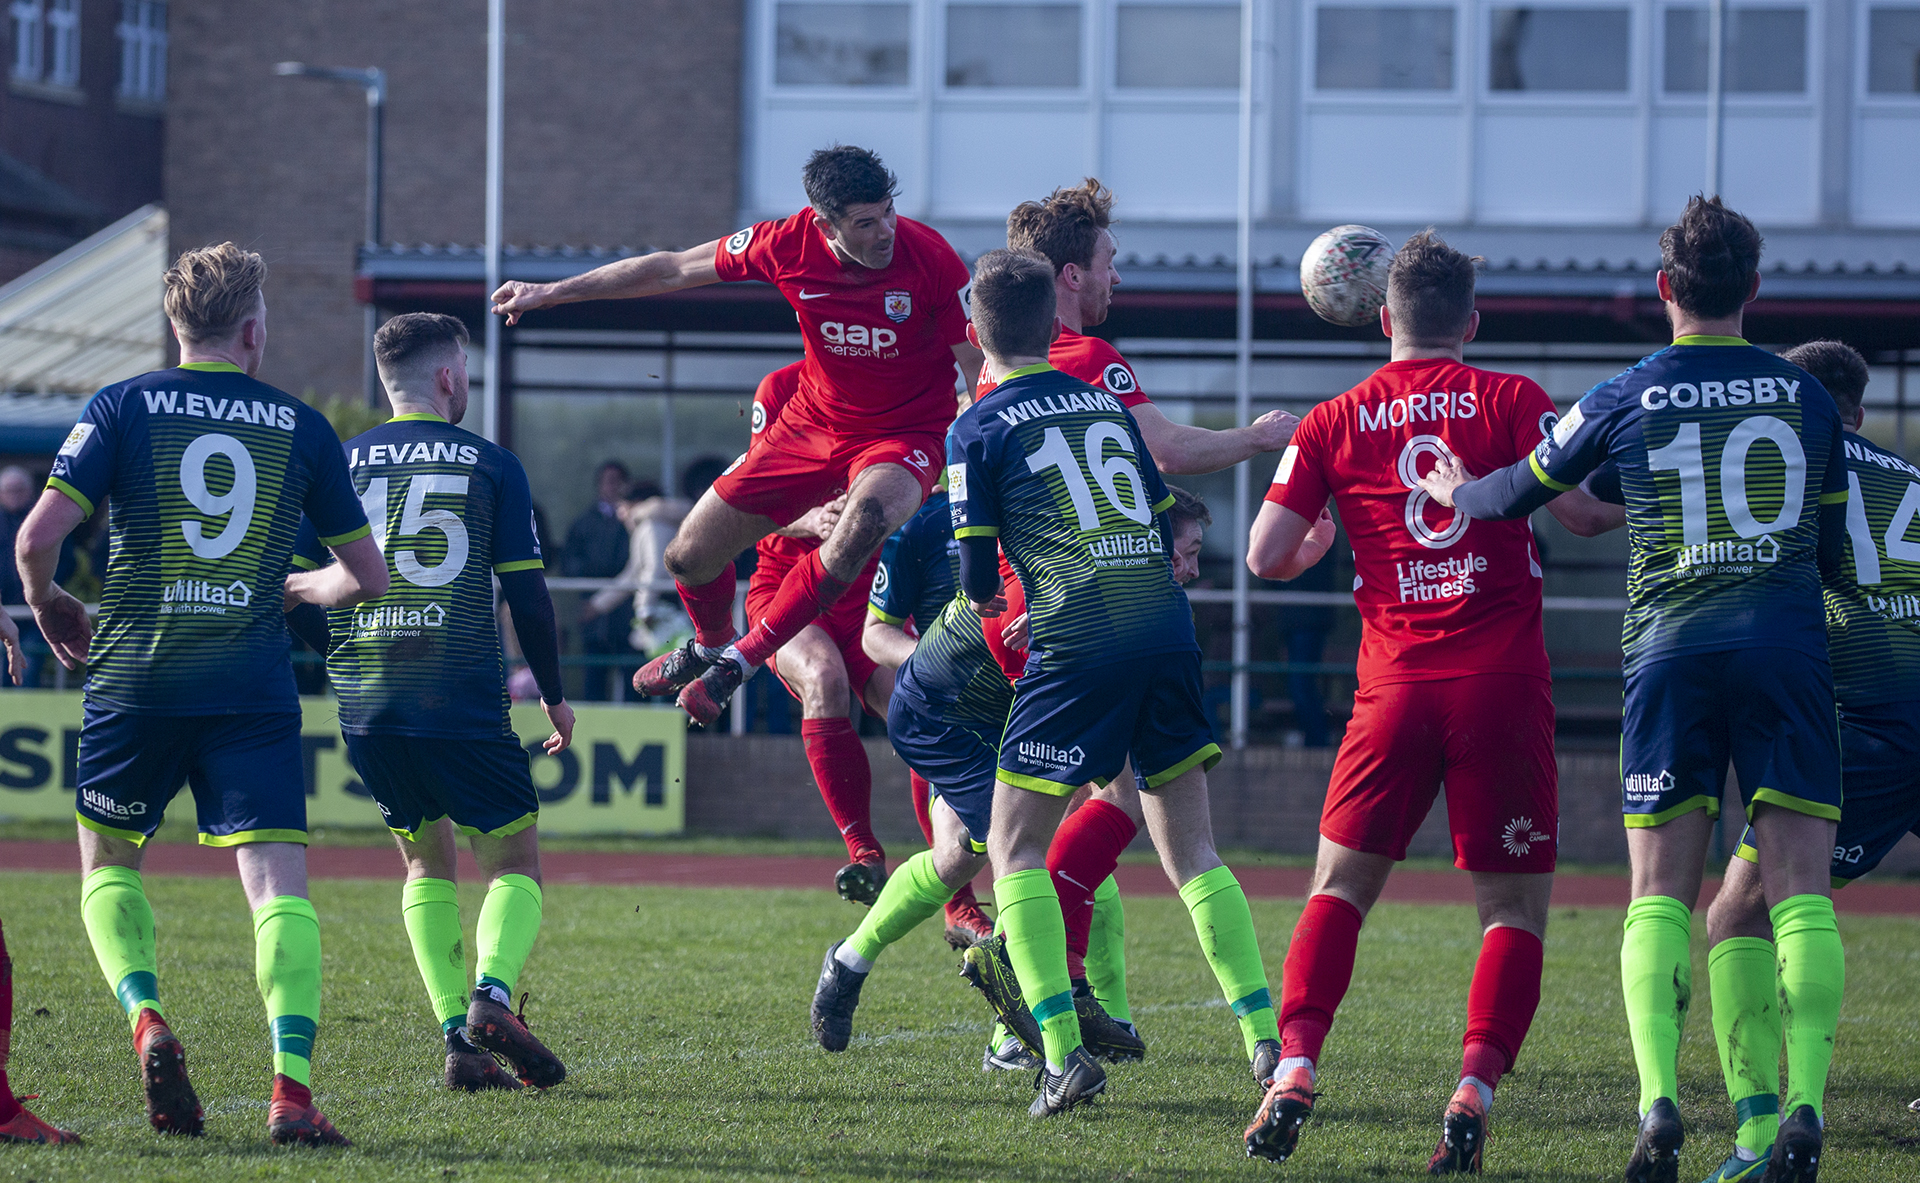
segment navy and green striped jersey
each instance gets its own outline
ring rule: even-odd
[[[1847,507],[1847,559],[1842,572],[1824,583],[1826,616],[1836,697],[1843,709],[1920,699],[1920,522],[1920,468],[1852,432],[1843,437],[1849,492]]]
[[[937,488],[911,518],[890,536],[883,545],[869,600],[870,615],[895,626],[911,620],[917,633],[924,636],[946,604],[954,598],[958,585],[958,561],[946,491]]]
[[[898,671],[895,692],[916,700],[928,716],[973,731],[998,748],[1013,698],[1013,687],[985,642],[982,619],[962,595],[950,598],[921,635],[912,654]]]
[[[1128,410],[1113,396],[1041,363],[1014,371],[957,419],[947,436],[950,515],[956,538],[995,536],[1026,591],[1031,633],[1029,672],[1099,665],[1155,653],[1197,649],[1192,613],[1184,593],[1173,580],[1163,524],[1156,520],[1174,502]]]
[[[1624,627],[1625,664],[1629,673],[1648,661],[1672,655],[1759,646],[1791,648],[1825,659],[1827,646],[1817,553],[1819,506],[1846,500],[1847,484],[1838,411],[1828,392],[1806,372],[1738,338],[1684,337],[1584,395],[1526,461],[1536,478],[1551,489],[1568,490],[1608,461],[1617,467],[1629,538],[1629,605]]]
[[[57,455],[48,481],[90,514],[104,498],[110,505],[110,552],[99,617],[90,650],[87,698],[96,707],[139,714],[182,716],[297,711],[281,591],[304,511],[332,545],[363,537],[369,528],[351,487],[337,436],[321,414],[228,363],[192,363],[107,386],[93,397]]]
[[[430,414],[403,414],[346,443],[353,483],[388,562],[390,590],[377,599],[329,612],[328,674],[338,696],[341,729],[349,733],[456,737],[511,734],[503,657],[495,612],[493,573],[543,568],[524,467],[511,452]],[[298,564],[312,567],[325,560],[311,533],[303,533]]]

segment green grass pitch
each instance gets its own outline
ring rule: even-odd
[[[524,980],[533,1027],[570,1063],[571,1080],[547,1095],[454,1096],[440,1086],[442,1048],[400,924],[398,882],[316,882],[326,955],[325,1001],[313,1079],[320,1104],[357,1145],[341,1152],[266,1146],[267,1036],[253,979],[251,932],[238,882],[157,877],[149,883],[161,933],[161,987],[209,1116],[205,1139],[163,1139],[146,1129],[127,1027],[98,972],[81,928],[72,876],[0,872],[0,901],[17,970],[12,1078],[41,1114],[81,1131],[84,1148],[0,1148],[0,1180],[50,1180],[778,1178],[1305,1180],[1412,1178],[1422,1172],[1456,1068],[1477,928],[1467,907],[1381,905],[1363,934],[1356,980],[1326,1049],[1319,1116],[1286,1166],[1245,1160],[1238,1137],[1258,1098],[1235,1033],[1177,899],[1128,903],[1132,995],[1150,1051],[1145,1063],[1114,1068],[1108,1097],[1047,1123],[1029,1120],[1030,1077],[980,1072],[984,1012],[931,924],[885,954],[868,985],[850,1051],[831,1057],[810,1042],[805,1015],[823,947],[853,927],[857,910],[823,892],[552,886],[545,927]],[[1618,991],[1619,912],[1563,909],[1552,918],[1543,1004],[1517,1071],[1502,1086],[1492,1119],[1488,1174],[1505,1179],[1617,1179],[1631,1143],[1636,1088]],[[1920,1091],[1920,1032],[1912,1007],[1920,981],[1920,921],[1842,917],[1850,974],[1828,1107],[1830,1138],[1824,1181],[1920,1179],[1920,1121],[1904,1108]],[[1712,1047],[1702,946],[1695,944],[1699,997],[1683,1049],[1681,1103],[1692,1129],[1681,1178],[1700,1180],[1725,1154],[1731,1122]],[[1253,903],[1275,987],[1295,902]],[[470,934],[481,895],[466,887],[462,907]]]

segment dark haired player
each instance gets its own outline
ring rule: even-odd
[[[869,658],[896,674],[953,599],[958,585],[958,547],[953,537],[944,472],[942,478],[920,509],[884,543],[868,603],[861,644]],[[990,936],[992,929],[968,880],[945,903],[945,936],[952,947],[961,950]],[[931,808],[934,795],[930,781],[910,767],[910,788],[918,822],[930,847],[935,840]]]
[[[783,645],[766,664],[802,703],[802,744],[821,796],[847,847],[850,862],[835,874],[835,890],[848,901],[872,906],[886,878],[884,850],[871,824],[872,771],[864,745],[849,716],[849,696],[874,717],[885,718],[893,671],[869,658],[862,645],[866,595],[874,580],[878,557],[870,560],[845,595]],[[749,620],[765,617],[789,573],[821,548],[844,510],[844,493],[760,539],[744,603]],[[803,361],[766,374],[755,391],[748,456],[759,450],[800,390]]]
[[[302,607],[288,622],[326,658],[348,757],[394,835],[407,870],[401,909],[415,958],[447,1045],[446,1087],[468,1091],[559,1084],[566,1068],[509,1009],[512,992],[539,931],[543,905],[536,822],[539,806],[527,754],[511,727],[493,592],[496,577],[554,732],[543,745],[550,755],[569,746],[575,721],[561,687],[557,638],[526,474],[513,453],[457,427],[469,405],[464,325],[452,316],[412,312],[387,321],[376,336],[374,354],[395,415],[344,445],[354,485],[390,568],[390,591],[367,604],[326,614]],[[478,918],[478,976],[469,1001],[456,882],[456,827],[466,835],[489,888]],[[313,570],[325,561],[310,524],[303,530],[294,565]],[[506,1057],[520,1080],[504,1075],[490,1052]]]
[[[1916,508],[1920,508],[1920,468],[1859,435],[1869,367],[1856,351],[1837,341],[1821,340],[1787,350],[1781,358],[1808,372],[1833,396],[1841,417],[1848,479],[1846,562],[1836,571],[1823,573],[1828,638],[1839,717],[1844,799],[1829,872],[1837,889],[1872,871],[1904,835],[1920,831],[1920,532],[1912,529]],[[1776,949],[1753,835],[1749,826],[1708,913],[1709,965],[1714,1031],[1737,1124],[1734,1150],[1706,1183],[1728,1183],[1759,1178],[1767,1165],[1778,1124],[1782,1026],[1776,992]]]
[[[1265,413],[1247,426],[1216,431],[1175,423],[1154,406],[1123,356],[1108,342],[1083,331],[1108,319],[1114,289],[1120,282],[1111,227],[1113,193],[1090,176],[1077,186],[1058,188],[1042,200],[1022,202],[1007,218],[1007,247],[1039,253],[1053,265],[1058,329],[1047,356],[1053,368],[1113,395],[1131,412],[1148,450],[1162,474],[1203,474],[1222,470],[1258,454],[1281,450],[1291,438],[1298,419],[1282,410]],[[1113,872],[1144,818],[1130,767],[1104,786],[1094,786],[1085,803],[1070,812],[1051,843],[1047,863],[1059,889],[1068,936],[1068,961],[1077,996],[1092,996],[1138,1043],[1127,998],[1124,953],[1124,911]],[[988,640],[1010,677],[1018,677],[1026,662],[1024,590],[1003,557],[1001,574],[1008,603],[1006,631],[990,630]]]
[[[1392,343],[1391,360],[1361,385],[1310,410],[1286,449],[1251,535],[1247,565],[1264,578],[1293,579],[1319,561],[1335,538],[1328,500],[1336,501],[1354,551],[1363,636],[1353,718],[1336,760],[1323,813],[1312,893],[1294,929],[1286,960],[1280,1020],[1283,1060],[1246,1138],[1248,1153],[1282,1162],[1292,1154],[1312,1108],[1322,1047],[1353,972],[1360,928],[1444,781],[1456,865],[1472,874],[1484,936],[1470,991],[1460,1073],[1431,1171],[1480,1171],[1492,1094],[1520,1050],[1538,1003],[1558,826],[1553,704],[1541,620],[1542,572],[1527,522],[1493,523],[1433,512],[1416,478],[1437,460],[1457,456],[1484,470],[1528,455],[1555,421],[1552,401],[1533,380],[1465,366],[1462,351],[1478,330],[1474,260],[1425,231],[1409,240],[1393,259],[1380,324]],[[1610,509],[1574,492],[1551,506],[1568,528],[1587,534]]]
[[[312,1101],[309,1072],[322,995],[319,920],[307,897],[305,793],[297,700],[282,609],[299,601],[344,607],[384,593],[388,580],[332,429],[317,411],[256,379],[266,342],[265,264],[258,255],[227,243],[184,253],[165,276],[165,308],[180,347],[182,364],[110,386],[93,397],[56,457],[49,483],[18,535],[15,551],[26,596],[44,638],[67,669],[90,666],[76,772],[83,920],[101,968],[134,1028],[151,1126],[162,1133],[201,1135],[205,1117],[186,1073],[184,1049],[159,1003],[155,925],[140,873],[146,846],[183,783],[192,789],[202,844],[233,849],[255,928],[257,981],[268,1012],[274,1073],[267,1121],[273,1143],[348,1144]],[[51,581],[62,540],[110,496],[112,544],[96,637],[80,602]],[[325,573],[286,575],[303,511],[341,562]]]
[[[990,843],[1000,921],[1017,990],[988,990],[1004,1017],[1011,996],[1025,999],[1041,1029],[1046,1064],[1031,1112],[1040,1117],[1063,1111],[1105,1088],[1105,1074],[1083,1046],[1065,958],[1065,929],[1045,854],[1071,795],[1086,783],[1110,780],[1131,758],[1147,792],[1145,814],[1166,871],[1190,910],[1205,953],[1239,1022],[1250,1060],[1258,1042],[1278,1036],[1245,894],[1215,853],[1207,812],[1205,769],[1220,757],[1200,703],[1199,655],[1190,607],[1171,574],[1172,531],[1164,515],[1173,502],[1129,412],[1115,397],[1062,374],[1044,361],[1054,326],[1053,266],[1037,254],[991,251],[976,265],[971,336],[982,347],[996,388],[957,420],[948,440],[949,490],[964,595],[986,618],[1000,611],[997,539],[1030,594],[1031,657],[1016,690],[1000,749]],[[967,951],[968,963],[989,976],[999,963],[977,947]]]
[[[1675,336],[1674,344],[1588,392],[1528,458],[1473,481],[1468,466],[1445,460],[1419,481],[1427,494],[1484,522],[1518,519],[1602,469],[1624,498],[1630,548],[1622,752],[1623,798],[1633,882],[1621,954],[1624,998],[1641,1086],[1639,1135],[1625,1175],[1630,1183],[1675,1180],[1685,1131],[1676,1105],[1678,1043],[1691,996],[1691,916],[1730,759],[1756,843],[1775,944],[1790,1079],[1767,1179],[1813,1181],[1822,1144],[1821,1108],[1844,981],[1844,956],[1830,897],[1829,866],[1841,798],[1840,761],[1821,578],[1840,579],[1847,519],[1848,474],[1835,402],[1811,375],[1742,339],[1742,309],[1758,290],[1762,239],[1750,221],[1714,199],[1695,198],[1663,236],[1657,285]]]
[[[493,294],[494,309],[513,323],[525,312],[563,302],[649,296],[718,282],[759,281],[776,285],[798,316],[806,347],[799,394],[758,448],[716,482],[688,516],[664,556],[696,629],[694,639],[638,671],[635,688],[647,695],[679,694],[679,703],[695,721],[710,725],[744,679],[841,598],[893,530],[910,518],[939,476],[943,435],[952,418],[955,362],[971,387],[980,357],[965,338],[967,268],[938,232],[894,213],[895,178],[872,152],[847,145],[814,151],[802,173],[810,208],[683,252],[661,252],[616,262],[555,284],[506,283]],[[735,635],[733,556],[769,533],[844,493],[846,506],[822,548],[796,563],[770,604],[742,638]]]

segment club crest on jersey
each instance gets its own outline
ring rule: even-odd
[[[896,323],[904,322],[911,316],[911,292],[903,290],[890,290],[884,294],[884,311],[886,316]]]
[[[737,255],[743,253],[751,241],[754,232],[753,227],[747,227],[738,231],[726,240],[725,248],[729,253]]]
[[[1102,375],[1102,383],[1108,391],[1118,395],[1132,394],[1137,388],[1137,383],[1129,368],[1121,362],[1113,362],[1106,366]]]

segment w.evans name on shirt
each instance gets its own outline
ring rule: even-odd
[[[175,414],[218,421],[251,423],[291,431],[296,427],[296,412],[292,406],[237,398],[219,398],[192,392],[143,390],[142,394],[149,414]],[[70,438],[68,442],[77,451],[77,444]]]

